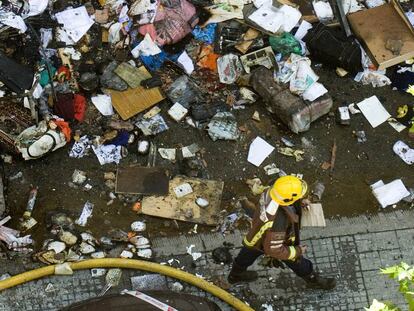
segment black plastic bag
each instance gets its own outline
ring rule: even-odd
[[[340,67],[352,73],[357,73],[362,71],[361,56],[361,49],[356,39],[350,38],[345,38],[340,34],[336,33],[336,31],[320,23],[308,32],[306,36],[303,39],[312,55],[312,59],[317,60],[325,64],[332,66],[333,68]]]

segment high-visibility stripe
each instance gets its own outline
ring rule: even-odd
[[[244,244],[247,246],[252,247],[256,245],[258,241],[262,238],[265,232],[273,226],[273,221],[268,221],[270,222],[266,222],[254,236],[251,241],[248,241],[246,236],[244,239]]]
[[[289,248],[290,254],[288,258],[288,260],[293,260],[296,256],[296,250],[294,246],[290,246]]]

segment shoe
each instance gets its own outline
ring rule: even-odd
[[[331,290],[335,288],[336,286],[336,280],[335,278],[331,278],[321,277],[318,273],[312,272],[309,276],[305,277],[304,278],[304,279],[309,287],[313,288],[317,288],[327,290]]]
[[[254,281],[258,279],[258,275],[257,272],[253,271],[247,271],[245,267],[240,266],[234,262],[233,263],[232,268],[228,277],[229,284],[233,284],[243,282],[250,282]]]

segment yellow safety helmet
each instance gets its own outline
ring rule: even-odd
[[[304,197],[307,191],[307,183],[301,179],[295,176],[287,175],[289,176],[284,176],[277,179],[274,184],[270,190],[270,195],[273,201],[277,202],[280,206],[288,206],[292,204],[298,200]]]

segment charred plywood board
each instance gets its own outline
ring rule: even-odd
[[[153,106],[165,98],[161,91],[159,87],[148,89],[146,89],[141,86],[137,86],[136,88],[130,88],[125,91],[118,91],[107,89],[106,91],[110,94],[112,101],[112,105],[124,121],[147,109]],[[142,80],[143,79],[151,78],[151,76],[144,66],[138,68],[141,74],[139,78]]]
[[[318,203],[314,203],[312,204],[311,204],[309,209],[304,209],[302,213],[301,224],[302,227],[325,227],[326,225],[325,219],[323,211],[322,204]]]
[[[115,192],[118,193],[132,194],[157,195],[167,195],[168,193],[169,178],[166,174],[165,169],[161,168],[144,167],[140,167],[136,167],[120,168],[117,170],[116,183],[116,187]]]
[[[206,180],[204,179],[190,178],[183,176],[178,176],[170,181],[168,196],[155,196],[145,197],[142,202],[142,213],[148,215],[202,224],[211,225],[217,225],[219,220],[218,216],[220,211],[221,199],[224,183],[220,181]],[[177,199],[174,189],[179,186],[186,183],[191,185],[193,192]],[[210,204],[206,207],[199,207],[196,203],[196,199],[200,197],[206,199]]]
[[[392,0],[391,2],[377,7],[366,10],[353,13],[348,15],[348,20],[354,33],[361,41],[374,64],[381,70],[395,65],[413,57],[414,57],[414,29],[406,17],[399,4]],[[398,55],[394,55],[392,51],[386,48],[387,40],[401,40],[403,45]]]

